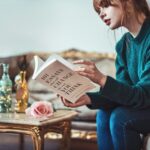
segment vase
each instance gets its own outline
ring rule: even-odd
[[[11,111],[12,101],[12,82],[9,76],[9,64],[1,64],[3,68],[3,72],[2,77],[0,81],[0,112],[9,112]]]

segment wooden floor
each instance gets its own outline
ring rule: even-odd
[[[20,143],[19,141],[20,139],[18,135],[16,134],[0,133],[0,150],[33,150],[32,140],[30,136],[25,136],[25,140],[24,144],[23,149],[20,149],[19,143]],[[86,141],[88,140],[83,140],[73,139],[71,142],[71,150],[97,150],[97,147],[96,142]],[[45,150],[60,150],[60,140],[54,140],[46,139],[45,142]]]

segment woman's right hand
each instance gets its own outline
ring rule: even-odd
[[[88,95],[87,94],[82,96],[74,103],[72,103],[62,97],[61,98],[62,101],[64,105],[68,107],[72,107],[72,108],[81,106],[91,104],[91,101]]]
[[[101,86],[102,88],[105,84],[107,79],[107,76],[105,75],[99,70],[98,69],[95,64],[95,63],[91,61],[81,60],[77,60],[72,63],[80,65],[78,66],[80,67],[76,67],[75,70],[77,73],[83,76],[88,78],[95,83]]]

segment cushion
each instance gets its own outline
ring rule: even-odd
[[[25,70],[27,71],[26,78],[28,80],[33,72],[33,67],[31,67],[30,62],[31,61],[33,57],[32,53],[28,53],[28,54],[13,56],[9,57],[0,58],[0,63],[10,64],[9,65],[9,75],[13,83],[14,86],[15,84],[15,80],[14,82],[16,75],[18,75],[20,71],[21,70]],[[2,76],[3,72],[2,65],[0,68],[0,79]],[[13,90],[15,89],[14,87]]]
[[[81,130],[92,131],[96,131],[96,123],[95,122],[91,122],[83,121],[84,122],[78,121],[72,121],[71,124],[71,128],[77,130]]]
[[[4,63],[9,64],[9,72],[10,78],[14,81],[15,76],[18,74],[21,69],[26,70],[27,70],[27,78],[29,78],[31,74],[31,70],[33,73],[33,69],[32,71],[30,67],[30,62],[33,57],[33,55],[29,53],[30,54],[27,54],[15,56],[0,58],[0,63]],[[0,76],[2,76],[3,71],[1,66],[0,68]]]

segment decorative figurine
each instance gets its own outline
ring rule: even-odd
[[[15,79],[16,85],[16,98],[15,111],[17,112],[24,113],[28,105],[28,101],[29,95],[26,79],[26,71],[20,71],[19,75],[15,77],[17,78]]]

